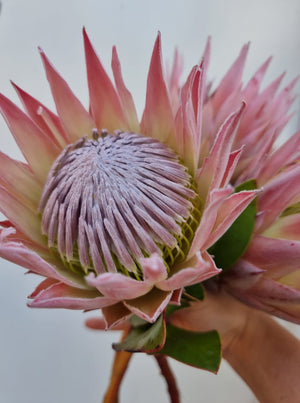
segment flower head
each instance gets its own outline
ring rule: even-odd
[[[139,123],[132,97],[124,83],[116,50],[113,47],[112,64],[115,85],[110,81],[84,30],[84,39],[90,103],[90,109],[86,110],[51,64],[42,50],[40,51],[57,110],[55,114],[30,95],[14,84],[25,109],[25,114],[4,96],[0,95],[0,109],[27,162],[15,161],[1,152],[0,208],[9,220],[3,222],[0,237],[0,256],[12,261],[46,278],[30,296],[32,307],[51,307],[88,310],[101,308],[108,326],[112,326],[133,313],[153,323],[169,303],[179,304],[182,290],[186,287],[214,276],[220,272],[207,250],[220,238],[233,222],[256,196],[256,191],[243,191],[235,194],[230,182],[242,151],[235,149],[235,136],[245,105],[241,100],[226,115],[221,125],[216,124],[209,142],[203,126],[207,115],[206,59],[194,68],[180,91],[178,86],[179,66],[175,63],[169,82],[165,79],[161,53],[160,34],[155,43],[148,76],[146,103],[142,118]]]

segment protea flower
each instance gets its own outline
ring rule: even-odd
[[[108,327],[133,314],[153,323],[169,303],[179,303],[182,289],[216,275],[220,271],[207,251],[255,197],[257,191],[243,191],[236,194],[229,183],[241,153],[232,149],[235,139],[235,133],[245,105],[240,103],[238,109],[227,117],[214,134],[214,139],[208,147],[206,137],[202,138],[202,121],[203,105],[207,91],[205,61],[193,68],[176,101],[174,96],[179,68],[175,64],[168,86],[162,64],[160,34],[155,43],[148,76],[145,110],[139,124],[132,97],[124,83],[116,50],[112,54],[112,67],[115,85],[111,83],[84,30],[84,39],[90,103],[89,112],[85,109],[64,80],[55,70],[42,50],[40,51],[57,110],[57,115],[14,84],[16,90],[25,108],[26,114],[1,94],[0,109],[27,162],[16,161],[1,153],[1,171],[0,208],[9,221],[2,222],[0,241],[0,256],[46,278],[29,297],[31,307],[50,307],[88,310],[101,308]],[[202,146],[207,151],[205,161],[201,157]]]

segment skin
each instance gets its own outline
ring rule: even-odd
[[[217,329],[221,335],[223,356],[237,373],[243,378],[261,403],[296,403],[300,401],[300,384],[299,380],[300,360],[300,341],[268,315],[244,305],[224,292],[213,294],[209,292],[203,302],[194,303],[191,307],[180,310],[174,313],[170,319],[171,324],[193,331],[205,331]]]

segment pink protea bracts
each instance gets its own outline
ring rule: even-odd
[[[280,91],[278,90],[285,74],[282,74],[261,91],[261,84],[271,60],[269,57],[256,72],[246,85],[243,85],[242,76],[249,48],[249,45],[245,45],[237,58],[214,91],[210,92],[210,84],[205,87],[202,115],[202,130],[200,154],[200,164],[209,153],[219,127],[227,116],[240,105],[241,100],[245,101],[247,106],[239,124],[233,143],[233,149],[242,151],[230,182],[237,184],[254,177],[258,182],[259,188],[274,174],[290,161],[294,161],[299,152],[300,135],[296,133],[290,141],[286,143],[285,152],[272,153],[276,148],[275,144],[292,115],[290,108],[296,97],[293,90],[300,76],[294,79]],[[172,101],[174,105],[178,105],[181,92],[179,83],[182,67],[181,58],[176,54],[172,73],[169,79],[172,90]],[[210,57],[210,39],[204,53],[204,64],[206,72]],[[190,79],[196,73],[191,72]],[[272,158],[272,162],[268,162],[267,158]]]
[[[300,190],[300,166],[297,160],[299,156],[299,141],[300,133],[298,132],[284,145],[269,158],[262,174],[269,174],[276,167],[275,160],[281,159],[292,164],[286,167],[282,166],[282,171],[270,179],[264,186],[263,192],[258,198],[258,212],[256,226],[253,237],[244,255],[228,272],[224,277],[225,285],[230,292],[241,300],[255,307],[266,311],[279,317],[300,324],[300,216],[299,212]],[[285,160],[286,149],[295,144],[296,138],[298,143],[289,156]]]
[[[139,124],[132,97],[124,83],[115,47],[112,56],[112,68],[115,81],[115,87],[107,76],[84,30],[84,37],[90,104],[89,112],[85,109],[50,63],[42,50],[40,51],[57,110],[57,115],[14,84],[27,113],[22,111],[1,94],[0,109],[27,162],[16,161],[1,153],[0,208],[9,221],[3,221],[0,239],[0,256],[46,278],[30,296],[32,307],[51,307],[88,310],[101,308],[108,327],[133,314],[153,323],[169,303],[179,304],[182,290],[187,286],[204,281],[220,272],[208,250],[226,231],[241,213],[256,196],[257,191],[243,191],[236,194],[230,183],[242,150],[235,150],[235,136],[245,105],[240,98],[236,108],[230,110],[220,127],[216,127],[208,147],[206,131],[202,129],[208,86],[206,82],[206,59],[192,70],[176,101],[174,95],[178,74],[176,62],[168,85],[164,77],[159,34],[155,43],[148,76],[145,110]]]

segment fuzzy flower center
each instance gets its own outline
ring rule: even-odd
[[[200,201],[194,189],[192,178],[175,153],[166,146],[155,139],[132,133],[118,131],[113,134],[103,131],[100,136],[95,130],[92,139],[83,138],[77,142],[68,146],[59,156],[52,166],[45,185],[40,203],[40,210],[42,214],[42,231],[46,235],[49,248],[58,253],[66,266],[79,273],[121,272],[139,279],[143,277],[139,263],[140,259],[156,252],[162,256],[168,268],[176,262],[182,261],[185,257],[200,219]]]

